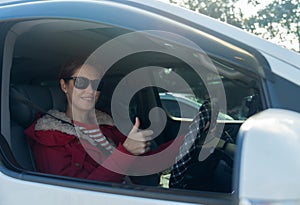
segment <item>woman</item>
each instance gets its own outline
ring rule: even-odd
[[[138,117],[127,138],[116,129],[110,116],[102,112],[94,110],[95,103],[99,97],[100,93],[98,86],[101,76],[98,70],[93,65],[85,64],[83,60],[72,61],[69,65],[63,67],[60,77],[60,85],[67,98],[67,107],[65,112],[60,112],[56,110],[50,110],[48,115],[45,115],[39,118],[29,127],[25,131],[35,159],[37,171],[52,174],[111,182],[123,182],[124,178],[122,171],[131,165],[131,160],[127,159],[122,153],[130,155],[141,155],[147,153],[151,144],[151,135],[154,133],[150,130],[138,131],[140,123]],[[165,148],[169,143],[160,147],[158,151]],[[110,171],[112,170],[120,170],[120,172]],[[110,170],[104,167],[110,167]]]

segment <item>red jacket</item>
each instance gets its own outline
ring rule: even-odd
[[[84,140],[80,140],[76,137],[76,133],[72,133],[70,125],[61,122],[50,116],[46,115],[37,120],[29,127],[25,130],[35,161],[37,171],[45,173],[96,180],[114,182],[123,182],[124,175],[112,171],[100,165],[96,162],[98,158],[104,157],[104,153],[103,153],[93,145]],[[124,153],[130,155],[130,154],[122,145],[126,138],[123,134],[116,129],[111,122],[99,126],[104,136],[112,140],[116,146],[116,148],[119,152],[114,152],[107,158],[105,159],[105,163],[118,168],[125,169],[131,165],[133,158],[124,157],[120,152]],[[49,111],[58,118],[65,120],[70,120],[64,115],[66,114],[56,111]],[[159,152],[168,146],[172,142],[169,142],[159,147],[155,152]],[[88,149],[88,153],[85,151]]]

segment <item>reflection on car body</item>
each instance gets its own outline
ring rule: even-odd
[[[185,9],[159,1],[141,0],[96,1],[92,0],[80,0],[72,1],[13,0],[0,2],[1,89],[0,188],[0,204],[85,204],[167,204],[299,204],[300,188],[299,165],[300,147],[300,106],[296,99],[300,99],[300,59],[299,54],[285,49],[218,21]],[[137,115],[141,121],[140,129],[157,128],[153,147],[187,134],[192,119],[205,99],[214,99],[220,106],[220,113],[216,125],[223,128],[219,134],[199,143],[184,180],[186,186],[180,189],[168,188],[168,176],[171,167],[150,158],[146,159],[144,168],[151,170],[161,165],[163,169],[148,175],[132,176],[130,184],[108,183],[43,173],[37,171],[24,131],[36,118],[40,111],[53,109],[64,110],[66,105],[65,95],[61,91],[57,77],[61,67],[67,60],[77,56],[87,56],[99,63],[103,73],[103,87],[96,108],[111,115],[119,130],[126,134],[131,130],[133,120]],[[169,114],[163,113],[161,108],[165,109]]]

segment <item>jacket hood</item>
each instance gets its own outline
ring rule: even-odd
[[[56,117],[56,118],[49,115],[45,115],[37,120],[37,121],[24,131],[28,137],[37,142],[49,146],[53,146],[64,145],[77,138],[78,137],[87,141],[92,145],[96,145],[95,141],[87,135],[81,132],[78,127],[75,127],[70,124],[66,123],[67,122],[71,123],[71,119],[64,114],[66,113],[55,110],[49,110],[48,113]],[[97,120],[99,125],[107,125],[114,126],[113,121],[111,117],[107,114],[100,111],[95,112]]]
[[[56,118],[53,117],[49,115],[45,115],[37,120],[37,122],[35,128],[36,131],[49,130],[53,130],[62,132],[71,135],[76,135],[76,131],[73,126],[70,125],[64,122],[63,121],[65,121],[71,123],[71,119],[63,112],[61,112],[57,110],[49,110],[48,113],[56,117]],[[112,118],[107,114],[101,111],[97,110],[95,112],[97,121],[99,125],[109,125],[113,126],[114,124]],[[57,119],[61,119],[62,121],[61,121]]]

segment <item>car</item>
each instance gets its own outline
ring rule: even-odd
[[[167,111],[171,118],[172,117],[176,117],[183,118],[192,119],[196,116],[199,111],[200,106],[201,107],[203,100],[199,99],[195,96],[184,93],[173,93],[167,92],[165,93],[159,93],[160,100],[164,109]],[[235,120],[230,116],[228,115],[223,113],[219,113],[218,115],[218,119],[221,120]],[[251,102],[251,99],[247,100]]]
[[[169,204],[286,204],[298,204],[300,200],[300,165],[299,161],[300,151],[300,107],[298,101],[300,97],[300,55],[239,29],[203,15],[168,3],[152,0],[9,0],[0,2],[0,51],[1,86],[0,189],[0,200],[1,204],[109,204]],[[180,109],[181,115],[173,117],[165,113],[160,93],[180,93],[184,96],[193,96],[197,99],[210,99],[212,113],[221,113],[234,119],[228,120],[217,120],[215,124],[219,129],[209,130],[210,138],[204,138],[202,143],[197,144],[197,151],[187,171],[181,188],[169,187],[170,170],[173,164],[161,163],[162,158],[168,160],[168,155],[163,152],[145,159],[140,167],[145,172],[132,174],[132,183],[128,184],[97,181],[44,173],[37,171],[24,131],[35,120],[37,115],[45,114],[50,109],[66,110],[66,99],[60,88],[58,75],[62,66],[66,61],[79,56],[87,56],[87,60],[98,64],[103,72],[101,95],[95,107],[111,115],[117,128],[126,135],[130,130],[137,115],[141,122],[140,129],[153,129],[155,138],[153,144],[159,145],[185,135],[189,131],[192,120],[184,109]]]

